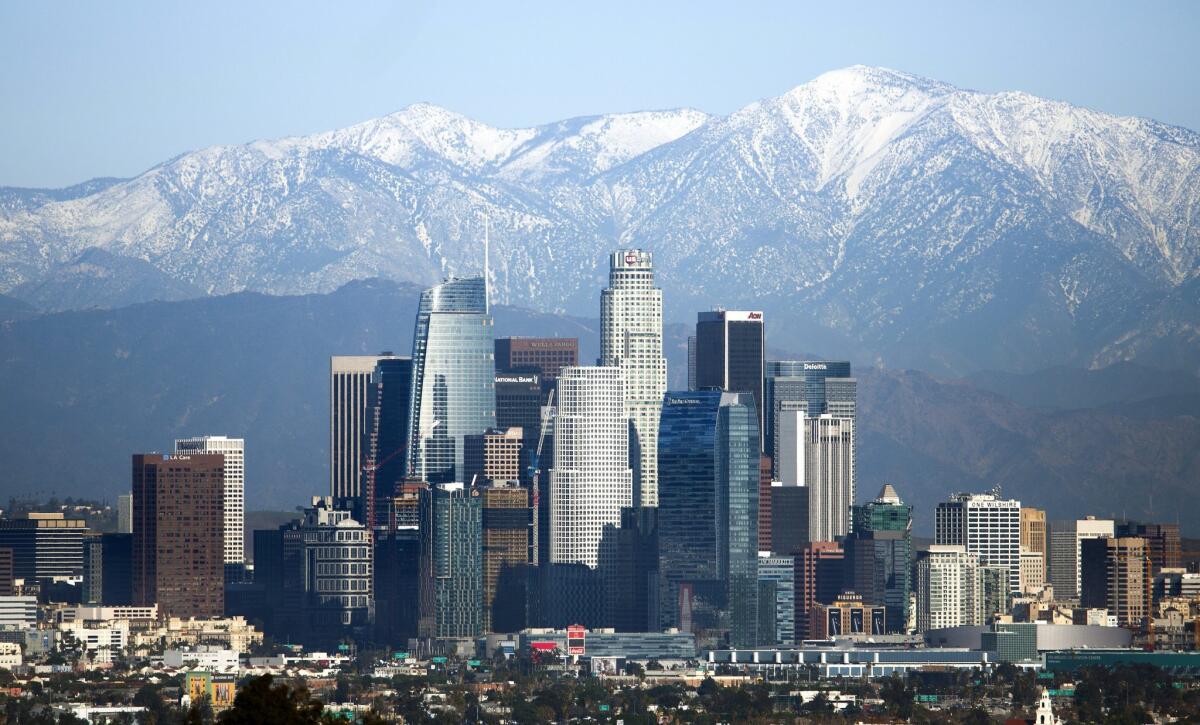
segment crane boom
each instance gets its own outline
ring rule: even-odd
[[[540,463],[547,430],[553,405],[555,391],[552,389],[549,394],[547,404],[541,409],[540,431],[536,450],[530,460],[531,496],[532,512],[531,562],[535,565],[539,565],[539,527],[540,505],[539,487],[541,470]]]

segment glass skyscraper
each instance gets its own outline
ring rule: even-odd
[[[483,600],[482,501],[479,488],[470,489],[458,483],[438,485],[422,493],[421,505],[422,551],[433,578],[435,631],[437,637],[475,637],[483,633]]]
[[[892,486],[886,483],[874,501],[852,508],[853,530],[844,543],[852,590],[861,595],[866,603],[885,605],[887,632],[903,632],[907,625],[911,590],[912,546],[912,506],[904,504]]]
[[[412,355],[413,375],[410,423],[409,476],[433,483],[447,483],[459,480],[463,473],[463,439],[465,435],[480,434],[495,426],[494,359],[493,321],[488,311],[487,295],[484,278],[479,277],[453,278],[422,292],[417,315]]]
[[[778,467],[777,425],[780,413],[787,410],[803,410],[810,418],[825,414],[852,419],[856,417],[856,380],[851,377],[851,363],[844,361],[794,361],[766,361],[764,377],[764,406],[765,452],[773,456]]]
[[[759,464],[757,414],[752,395],[709,390],[666,394],[659,429],[659,478],[660,614],[663,626],[688,626],[684,612],[693,613],[693,629],[717,628],[728,631],[731,645],[749,647],[757,645],[758,549],[758,492]],[[689,598],[701,592],[714,599],[703,606]],[[700,621],[698,612],[713,611],[713,621]]]

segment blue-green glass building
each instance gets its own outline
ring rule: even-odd
[[[852,530],[843,543],[850,589],[863,596],[864,602],[885,605],[887,632],[905,632],[909,614],[909,598],[912,587],[912,506],[904,503],[890,484],[885,484],[874,501],[852,507]]]
[[[726,631],[732,646],[755,646],[757,638],[758,573],[757,569],[759,449],[757,414],[752,394],[710,390],[666,393],[659,427],[659,586],[661,623],[665,627],[690,627],[692,631]]]
[[[450,279],[423,292],[420,299],[415,327],[412,357],[413,374],[410,417],[409,476],[431,483],[459,482],[463,474],[463,438],[468,435],[481,434],[495,426],[495,377],[493,320],[489,313],[485,282],[482,276]]]
[[[427,567],[433,587],[434,637],[475,637],[483,633],[482,501],[479,489],[455,483],[438,485],[421,493],[421,527],[423,567]]]

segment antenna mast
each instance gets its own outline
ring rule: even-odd
[[[489,218],[485,211],[484,216],[485,235],[484,233],[484,264],[485,300],[485,313],[490,315],[490,289],[489,248],[490,244],[489,235]]]

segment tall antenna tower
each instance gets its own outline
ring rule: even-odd
[[[489,226],[489,218],[486,212],[484,214],[484,262],[483,271],[485,286],[485,313],[490,314],[490,280],[489,257],[490,253]]]

